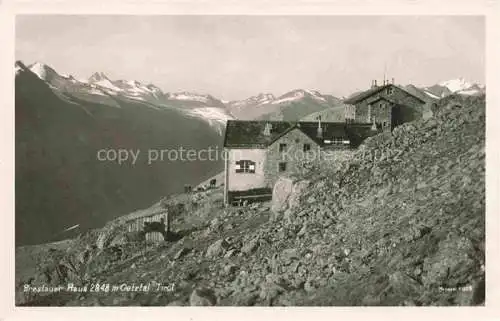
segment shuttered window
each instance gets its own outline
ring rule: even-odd
[[[236,168],[236,173],[255,173],[255,165],[256,163],[250,160],[241,160],[235,162]]]

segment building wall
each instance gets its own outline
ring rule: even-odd
[[[389,127],[390,129],[391,124],[392,114],[392,110],[393,104],[385,100],[380,100],[371,104],[371,109],[370,114],[371,112],[371,123],[375,122],[377,125],[381,126],[385,125],[385,128]]]
[[[264,167],[266,159],[266,149],[252,148],[254,149],[228,149],[227,174],[226,182],[228,186],[228,191],[242,191],[257,188],[267,187],[265,177]],[[236,173],[236,161],[240,160],[250,160],[255,162],[255,173]]]
[[[226,149],[227,154],[225,186],[225,204],[232,204],[233,200],[246,191],[255,190],[256,195],[265,194],[267,189],[271,190],[280,176],[285,177],[292,177],[306,170],[307,166],[320,165],[323,155],[323,151],[317,143],[299,129],[295,128],[283,136],[278,139],[265,149],[257,148],[246,149],[240,148]],[[237,166],[236,162],[241,160],[249,160],[255,162],[255,173],[236,173]],[[338,152],[340,156],[350,150],[349,145],[337,145],[334,144],[325,146],[325,150],[330,154]],[[286,171],[280,172],[278,164],[282,162],[286,162]],[[286,144],[286,151],[280,152],[280,144]],[[311,149],[307,152],[304,152],[304,144],[309,144]],[[333,137],[323,137],[326,139],[333,139]]]
[[[354,121],[356,118],[356,107],[355,105],[347,104],[345,106],[345,121],[348,122]]]
[[[304,158],[309,158],[312,162],[319,161],[319,146],[313,140],[298,129],[294,129],[285,135],[277,140],[267,148],[267,157],[264,170],[266,179],[266,185],[272,188],[279,177],[283,176],[287,177],[292,176],[300,172],[303,167]],[[279,162],[286,162],[286,172],[279,172]],[[311,150],[307,153],[303,152],[303,144],[310,144]],[[279,152],[280,144],[287,144],[287,152]]]
[[[356,122],[369,122],[368,115],[368,101],[371,101],[379,97],[385,97],[398,103],[398,105],[389,107],[389,103],[385,102],[387,107],[381,109],[378,104],[385,101],[381,101],[377,102],[375,106],[372,107],[371,113],[372,117],[376,117],[376,123],[381,124],[386,121],[393,125],[411,121],[419,118],[422,114],[421,110],[423,103],[415,97],[396,86],[390,86],[394,89],[392,94],[387,94],[387,87],[357,103],[356,104]],[[396,107],[397,109],[391,108]]]

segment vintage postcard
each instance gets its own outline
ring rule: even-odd
[[[14,205],[15,273],[10,289],[16,307],[167,307],[172,310],[179,306],[236,307],[473,307],[482,311],[489,304],[486,267],[486,154],[486,108],[491,89],[487,80],[488,22],[486,10],[468,14],[380,13],[367,14],[303,13],[204,14],[157,12],[93,12],[31,12],[20,10],[10,16],[14,31],[11,66],[13,87],[15,191]]]

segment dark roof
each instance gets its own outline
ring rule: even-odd
[[[246,147],[250,146],[259,147],[265,147],[273,141],[280,135],[295,125],[291,122],[267,121],[253,121],[231,120],[227,120],[224,142],[224,147]],[[264,130],[267,123],[271,124],[272,128],[271,135],[269,136],[264,135]]]
[[[402,88],[393,84],[386,84],[388,85],[379,86],[372,88],[369,89],[345,100],[344,99],[344,103],[349,104],[355,104],[374,94],[379,92],[384,89],[392,86],[397,88],[403,91],[409,95],[414,97],[423,103],[425,103],[425,101]]]
[[[344,100],[344,103],[349,104],[354,104],[365,99],[366,98],[382,90],[388,86],[389,85],[383,85],[385,86],[380,86],[374,87],[362,92],[355,95]]]
[[[160,214],[165,214],[169,211],[167,209],[159,207],[154,207],[153,205],[153,207],[146,209],[136,211],[120,217],[121,220],[126,222],[134,220],[141,218],[144,218],[157,215]]]
[[[281,137],[285,135],[293,129],[299,129],[319,145],[324,146],[324,139],[331,139],[335,137],[349,139],[355,143],[359,140],[374,135],[371,131],[371,124],[347,124],[343,122],[321,122],[322,132],[322,137],[318,138],[317,135],[318,122],[295,122],[273,121],[253,121],[229,120],[227,123],[224,141],[224,147],[239,148],[246,148],[250,147],[265,148]],[[265,135],[264,132],[267,124],[271,124],[272,128],[270,135]]]

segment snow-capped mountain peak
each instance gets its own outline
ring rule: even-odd
[[[110,81],[110,79],[102,72],[95,72],[89,77],[88,82],[93,83],[94,83],[107,80]]]
[[[486,90],[484,85],[473,82],[468,81],[462,77],[439,82],[436,84],[431,86],[421,87],[417,87],[410,84],[405,86],[405,90],[406,89],[415,94],[421,98],[425,100],[430,99],[437,100],[443,98],[452,94],[467,95],[480,95],[485,94]]]
[[[37,75],[40,79],[45,80],[46,80],[50,77],[57,75],[57,72],[53,69],[47,65],[40,62],[36,62],[29,66],[30,71]]]
[[[105,89],[118,92],[123,90],[120,87],[115,85],[104,73],[100,72],[96,72],[90,77],[88,82],[91,84],[96,85]]]
[[[326,102],[326,100],[319,92],[312,90],[296,89],[281,96],[276,100],[273,101],[272,104],[279,104],[296,100],[299,100],[307,96],[314,99],[322,102]]]
[[[456,92],[464,90],[471,88],[474,84],[465,80],[464,78],[460,77],[460,78],[443,81],[438,84],[441,86],[446,87],[452,92]]]
[[[238,109],[245,108],[251,106],[264,106],[268,104],[270,104],[276,99],[274,95],[270,93],[259,93],[258,95],[249,97],[244,100],[238,100],[226,102],[226,104],[232,108]]]
[[[17,76],[20,72],[27,70],[26,69],[28,68],[20,61],[16,61],[15,64],[15,70]]]
[[[276,99],[274,95],[269,93],[261,93],[256,96],[253,96],[245,100],[244,102],[248,104],[249,103],[257,104],[260,105],[270,103]]]
[[[81,79],[68,75],[59,73],[44,63],[38,62],[26,67],[20,60],[14,64],[16,76],[21,76],[24,72],[33,73],[42,81],[46,83],[57,96],[73,104],[78,104],[72,98],[113,107],[121,108],[121,103],[138,102],[142,105],[156,109],[174,109],[189,116],[201,119],[207,122],[222,135],[226,121],[233,118],[224,105],[220,100],[208,94],[200,94],[187,91],[174,93],[165,93],[158,87],[151,83],[145,83],[135,80],[113,80],[102,72],[95,72],[87,79]]]

